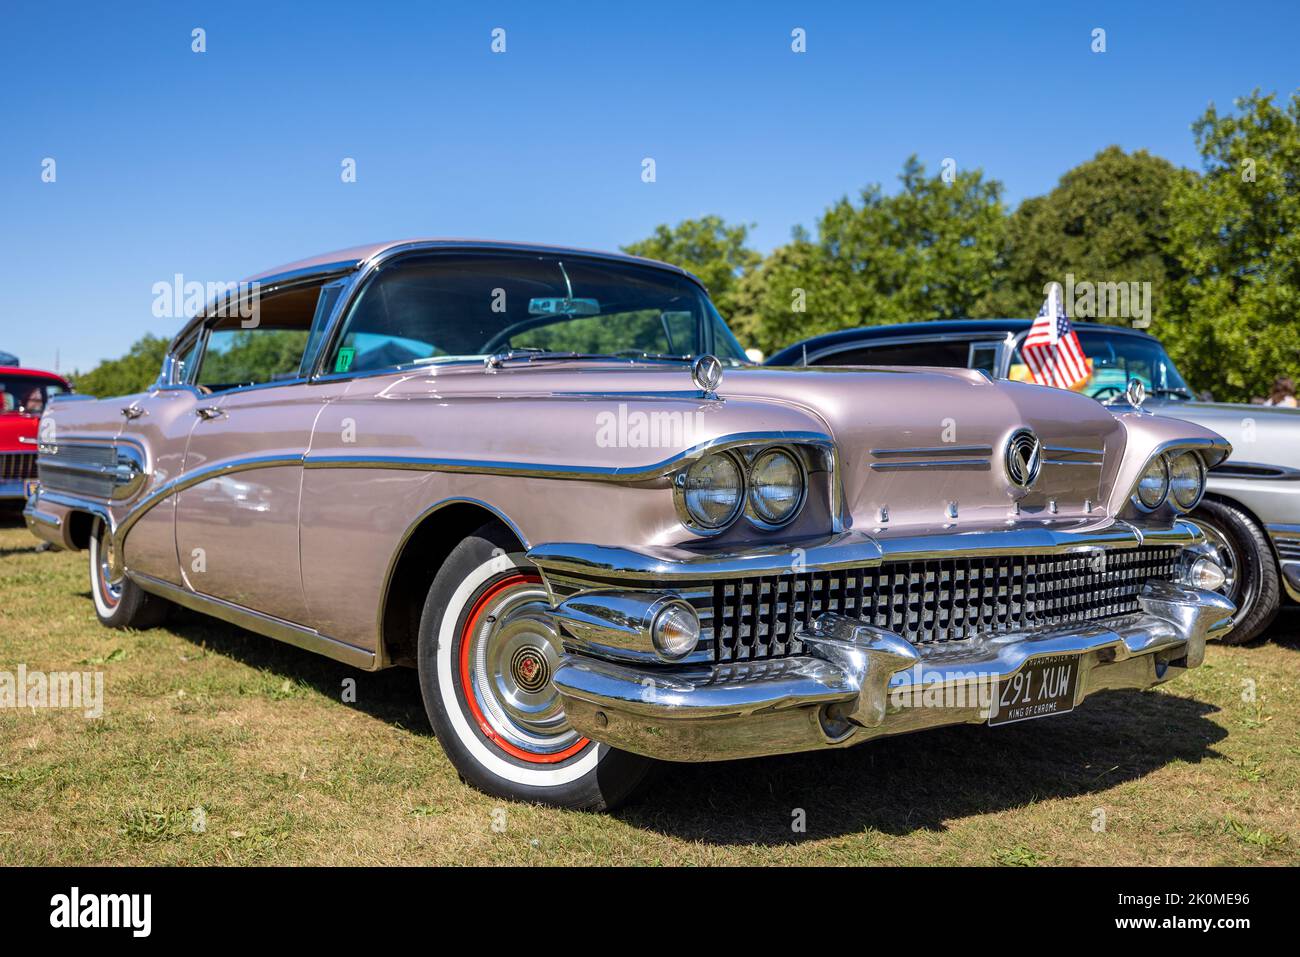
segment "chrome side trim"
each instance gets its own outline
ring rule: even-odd
[[[294,456],[267,456],[233,460],[182,474],[176,478],[157,487],[142,499],[116,524],[110,522],[114,546],[109,569],[114,581],[121,577],[125,569],[121,566],[126,534],[153,508],[171,496],[209,479],[240,472],[266,468],[298,466],[302,463],[302,455]]]
[[[146,591],[193,610],[309,651],[315,652],[367,671],[377,670],[377,656],[365,649],[334,640],[315,631],[220,599],[193,592],[151,576],[132,572],[127,576]]]
[[[779,431],[732,434],[699,444],[648,466],[573,466],[558,464],[408,456],[307,456],[302,463],[305,468],[367,468],[498,474],[570,480],[612,480],[626,482],[638,482],[665,476],[684,464],[708,453],[764,443],[776,445],[809,444],[833,448],[832,439],[824,433]]]
[[[415,470],[527,476],[566,480],[604,480],[634,482],[661,477],[688,461],[712,451],[758,442],[814,444],[833,449],[829,435],[810,432],[761,432],[725,436],[693,447],[650,466],[630,468],[616,467],[580,467],[533,463],[500,462],[400,456],[264,456],[230,460],[183,474],[149,492],[116,524],[110,522],[114,541],[113,554],[120,563],[126,535],[149,511],[169,497],[207,480],[246,471],[282,467]],[[125,569],[116,566],[109,571],[118,578]]]

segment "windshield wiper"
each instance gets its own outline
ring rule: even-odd
[[[505,362],[517,359],[524,359],[529,362],[549,360],[582,359],[589,359],[610,358],[605,354],[595,354],[572,351],[557,351],[544,349],[536,347],[515,347],[508,349],[503,349],[489,356],[485,362],[486,368],[493,369],[501,367]]]

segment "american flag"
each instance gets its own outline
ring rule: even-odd
[[[1047,297],[1022,346],[1021,353],[1036,383],[1066,389],[1073,389],[1087,381],[1091,374],[1079,340],[1064,311],[1060,285],[1053,282]]]

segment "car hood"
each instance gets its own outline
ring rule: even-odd
[[[1117,481],[1132,482],[1122,467],[1133,419],[1147,432],[1210,437],[1203,429],[1150,416],[1116,416],[1093,399],[1057,389],[990,379],[975,371],[932,368],[744,368],[727,370],[715,397],[704,397],[684,365],[517,362],[495,371],[446,367],[405,377],[384,389],[379,399],[430,399],[460,408],[464,432],[438,438],[444,454],[459,457],[488,454],[515,462],[638,472],[721,440],[758,433],[789,440],[823,434],[835,442],[844,504],[856,523],[876,523],[886,513],[891,527],[937,524],[954,509],[963,522],[997,524],[1019,514],[1023,518],[1103,520],[1128,496],[1111,494]],[[1018,487],[1008,475],[1006,449],[1014,432],[1030,429],[1043,445],[1041,470],[1029,489]],[[688,429],[674,432],[671,416],[685,415]],[[657,416],[665,426],[656,431],[644,427]]]

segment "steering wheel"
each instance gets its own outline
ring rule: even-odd
[[[1103,402],[1103,398],[1112,394],[1116,398],[1123,394],[1124,390],[1117,386],[1109,385],[1100,388],[1089,394],[1091,397]]]

